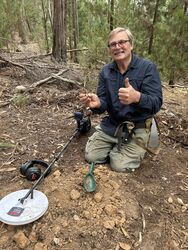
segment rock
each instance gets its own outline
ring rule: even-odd
[[[64,217],[63,217],[60,222],[60,225],[64,228],[66,228],[68,226],[68,222],[66,218]]]
[[[102,208],[98,208],[97,211],[97,215],[101,215],[103,211],[103,209]]]
[[[91,234],[94,238],[95,237],[97,236],[97,231],[92,231]]]
[[[179,198],[177,198],[177,202],[181,205],[183,206],[184,204],[183,200]]]
[[[131,246],[125,243],[119,242],[119,245],[121,249],[126,250],[130,250],[131,248]]]
[[[73,189],[70,194],[72,200],[75,200],[80,198],[80,194],[77,190]]]
[[[55,225],[52,229],[52,231],[54,235],[58,234],[61,230],[61,225]]]
[[[105,222],[104,220],[103,226],[107,229],[113,230],[112,229],[114,228],[115,224],[116,223],[112,220],[106,220]]]
[[[40,242],[39,242],[34,246],[34,250],[48,250],[48,247],[44,244]]]
[[[186,204],[182,206],[182,212],[183,212],[187,211],[188,207],[188,204]]]
[[[122,226],[125,222],[126,221],[125,217],[117,217],[115,220],[116,227],[117,226]]]
[[[61,239],[56,237],[55,236],[53,240],[56,245],[61,246],[62,244],[61,243]]]
[[[61,172],[58,170],[56,170],[53,174],[54,177],[60,177],[61,176]]]
[[[105,211],[107,215],[112,215],[113,214],[117,211],[117,207],[116,207],[113,205],[111,204],[109,204],[104,207],[104,211]]]
[[[102,193],[99,193],[99,192],[94,195],[94,200],[98,203],[102,201],[103,197]]]
[[[172,204],[173,202],[173,201],[172,197],[169,197],[168,199],[168,203]]]
[[[23,232],[24,231],[19,231],[13,236],[13,240],[15,241],[19,248],[24,249],[29,246],[30,242],[28,238],[27,238]]]
[[[78,215],[74,215],[73,218],[75,221],[79,221],[80,219]]]
[[[16,87],[15,90],[16,93],[22,93],[26,91],[26,87],[22,85],[20,85]]]
[[[91,215],[89,211],[85,210],[84,212],[83,210],[83,217],[87,219],[90,219],[91,217]]]

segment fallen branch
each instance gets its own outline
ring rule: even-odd
[[[59,73],[50,76],[46,78],[36,82],[31,85],[30,88],[35,88],[42,85],[43,84],[48,81],[54,78],[54,76],[58,76],[68,71],[70,69],[65,69],[58,72]]]
[[[7,63],[8,64],[18,67],[22,68],[23,69],[27,72],[29,72],[33,75],[36,76],[36,74],[32,71],[23,65],[18,63],[13,62],[4,58],[1,56],[0,55],[0,60],[1,60]]]
[[[22,64],[16,63],[6,59],[1,56],[0,55],[0,60],[1,60],[12,65],[17,66],[27,71],[28,69],[24,66]]]
[[[185,86],[181,85],[173,85],[168,87],[173,88],[175,87],[180,88],[188,88],[188,86],[183,85]]]
[[[180,104],[176,102],[171,102],[173,101],[169,102],[165,101],[164,104],[170,104],[168,105],[174,104],[172,105],[182,106]]]
[[[56,69],[60,69],[58,67],[45,65],[40,65],[39,63],[35,62],[32,63],[34,64],[28,63],[22,63],[22,65],[29,67],[35,67],[38,66],[36,67],[41,68],[54,69],[52,70]]]
[[[174,140],[175,142],[179,143],[184,146],[187,147],[188,145],[188,143],[186,143],[182,141],[179,139],[172,137],[168,135],[167,137],[170,139]]]
[[[18,168],[8,168],[4,169],[0,169],[0,172],[11,172],[16,170]]]
[[[7,102],[1,103],[0,104],[0,108],[4,107],[10,104],[12,102],[8,101]]]
[[[63,78],[59,76],[52,74],[53,78],[55,78],[63,81],[69,83],[78,85],[82,85],[82,83],[78,82],[76,82],[72,80],[65,78]]]
[[[146,223],[144,214],[142,212],[142,232],[144,232],[145,231]]]

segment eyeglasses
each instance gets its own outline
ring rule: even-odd
[[[128,42],[130,42],[130,40],[118,40],[120,41],[110,43],[109,45],[108,43],[108,47],[112,48],[110,49],[116,48],[116,44],[117,45],[121,47],[123,46]]]

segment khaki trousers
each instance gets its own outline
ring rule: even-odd
[[[118,138],[110,136],[104,133],[100,127],[101,126],[97,126],[96,131],[88,140],[85,151],[85,157],[88,162],[102,163],[106,162],[108,156],[110,160],[110,165],[113,170],[119,172],[124,172],[128,170],[132,170],[139,167],[142,159],[143,159],[146,152],[147,151],[138,145],[132,140],[127,144],[122,144],[119,152],[118,147]],[[150,134],[145,128],[140,128],[135,130],[135,135],[134,133],[135,138],[139,139],[140,142],[146,146],[148,142]]]

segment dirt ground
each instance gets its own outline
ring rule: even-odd
[[[48,211],[39,219],[27,225],[15,226],[0,223],[0,249],[53,250],[61,249],[66,250],[149,250],[173,250],[188,249],[188,118],[187,114],[188,92],[186,88],[170,88],[164,84],[163,90],[164,94],[164,103],[162,109],[157,115],[161,133],[161,149],[158,155],[154,157],[147,155],[139,169],[132,173],[114,173],[107,164],[95,166],[94,174],[97,184],[95,192],[91,193],[85,192],[82,184],[89,167],[84,158],[84,149],[87,139],[93,132],[102,117],[96,115],[91,117],[92,123],[92,129],[88,134],[77,136],[69,145],[63,155],[55,164],[50,175],[36,188],[47,196],[49,203]],[[0,199],[10,193],[18,190],[31,188],[33,184],[20,174],[20,166],[25,162],[32,159],[42,159],[50,163],[68,140],[77,126],[75,120],[69,117],[76,111],[80,111],[81,107],[78,98],[80,88],[77,84],[64,82],[57,78],[52,83],[47,82],[29,91],[20,90],[16,87],[22,85],[28,89],[31,84],[50,75],[51,71],[48,63],[43,64],[44,68],[35,67],[35,73],[32,77],[33,68],[29,66],[30,61],[25,62],[20,60],[19,63],[31,70],[7,64],[0,69],[0,140],[5,146],[0,148]],[[83,82],[83,74],[79,69],[69,65],[68,70],[63,76],[74,81]]]

